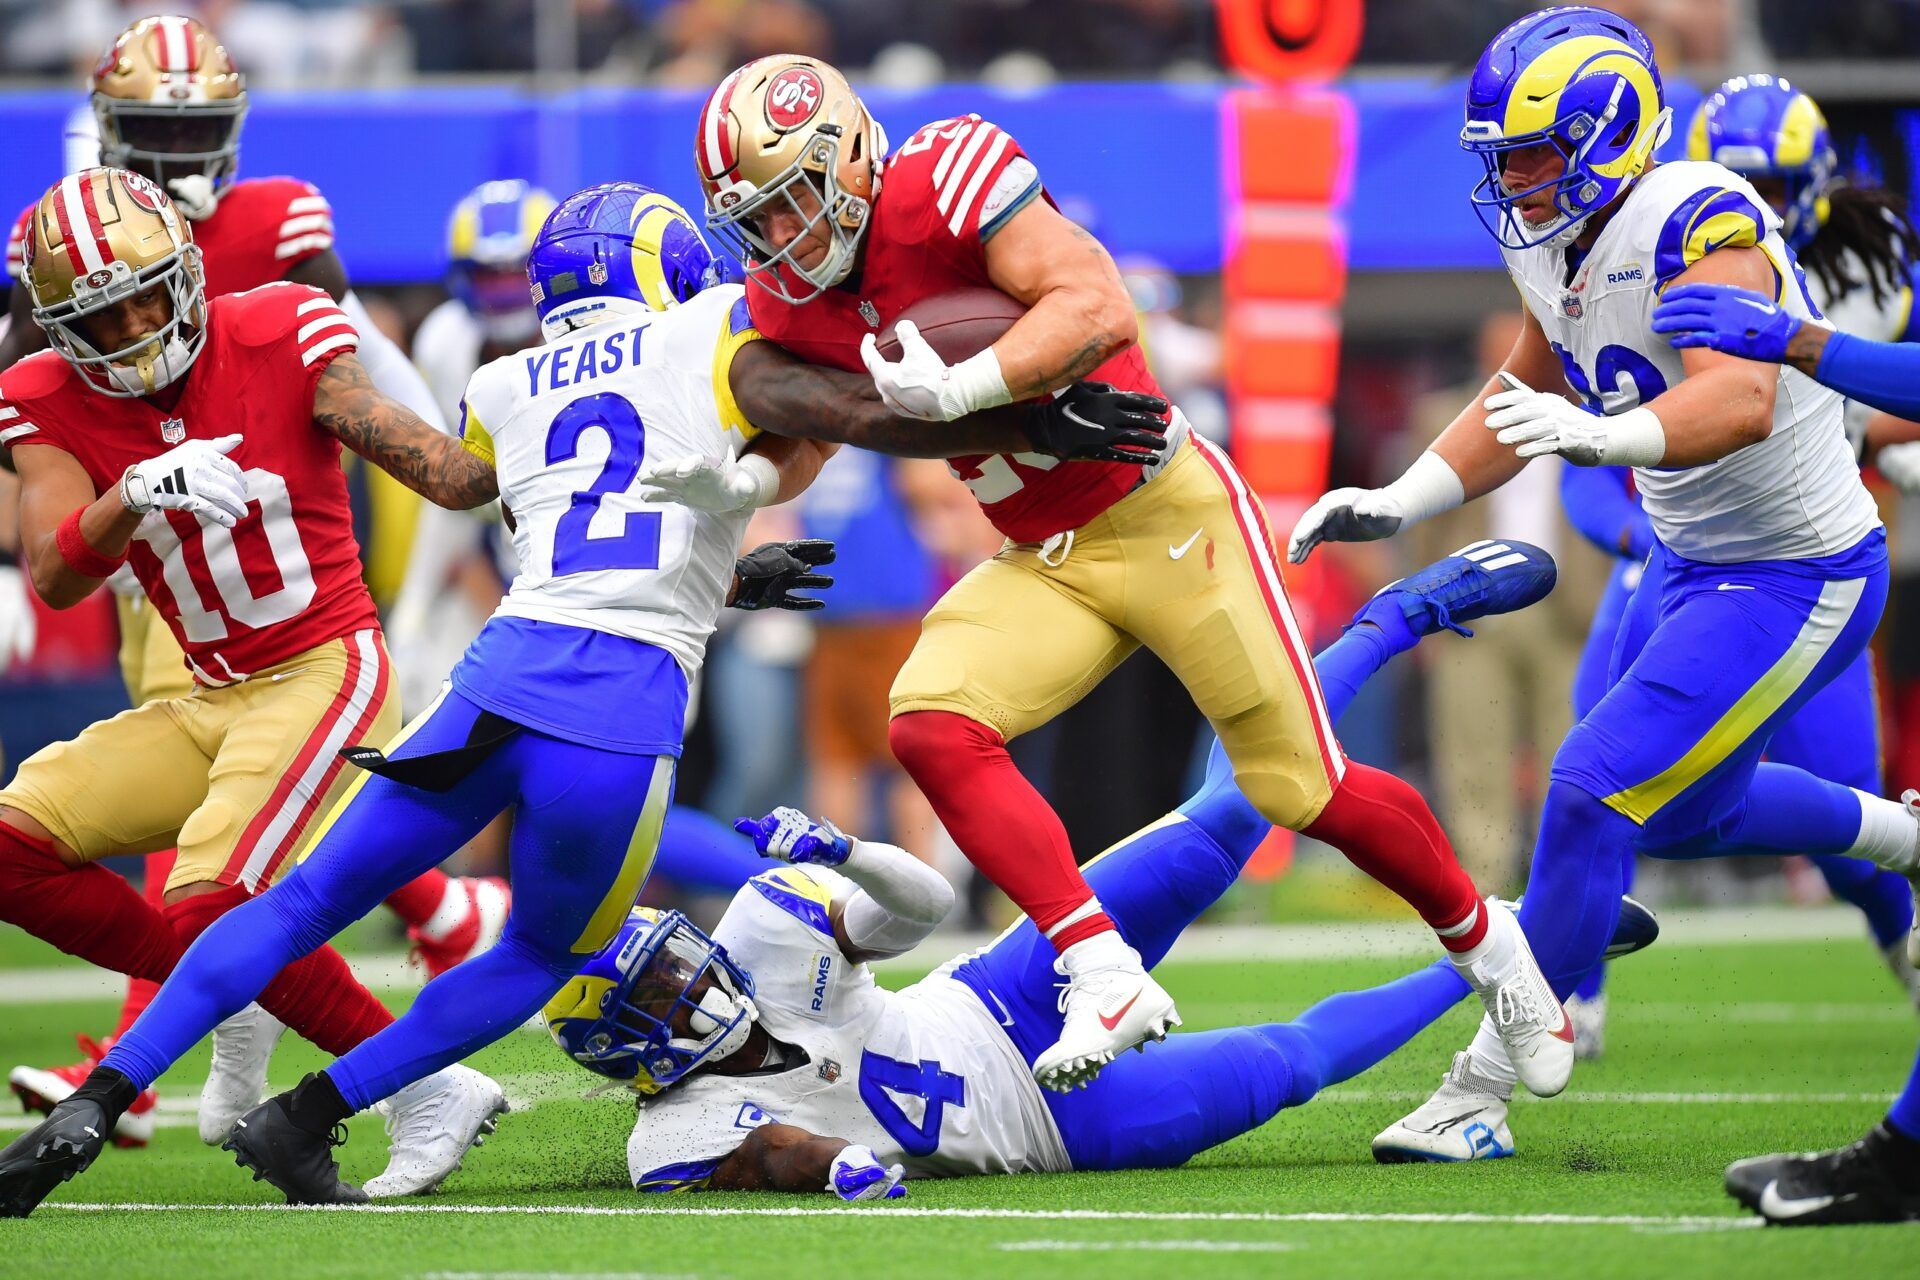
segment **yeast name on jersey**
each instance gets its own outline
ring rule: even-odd
[[[1036,198],[1049,199],[1032,164],[1013,137],[975,114],[935,122],[918,131],[887,160],[853,278],[802,304],[790,304],[750,280],[748,294],[755,326],[765,335],[808,361],[856,372],[865,371],[859,348],[865,335],[886,329],[914,302],[961,288],[994,287],[987,276],[984,245],[1011,217]],[[1138,482],[1142,468],[1133,464],[1077,462],[1066,466],[1046,454],[955,457],[949,467],[967,484],[996,528],[1017,542],[1036,542],[1082,525],[1126,494]],[[1157,395],[1161,392],[1136,344],[1101,365],[1088,378]]]
[[[207,292],[210,297],[246,291],[285,278],[297,265],[334,247],[334,235],[330,204],[314,185],[287,176],[240,180],[224,188],[212,215],[189,224],[195,243],[201,248]],[[35,205],[30,205],[15,219],[6,250],[6,273],[17,282],[22,278],[25,229]]]
[[[77,458],[100,494],[116,486],[127,468],[190,439],[208,440],[239,432],[244,438],[229,455],[246,475],[248,514],[231,531],[179,511],[151,511],[138,528],[127,557],[147,594],[170,626],[199,682],[216,686],[272,666],[316,646],[377,624],[374,605],[362,579],[338,441],[313,424],[313,396],[319,377],[334,358],[357,347],[357,335],[337,304],[320,289],[281,282],[208,301],[207,341],[171,404],[104,396],[93,390],[55,351],[28,356],[0,375],[0,424],[11,447],[58,447]]]

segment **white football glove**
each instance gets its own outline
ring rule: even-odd
[[[37,624],[30,600],[26,575],[13,564],[0,564],[0,672],[16,662],[24,662],[32,657],[37,636]]]
[[[906,1188],[900,1185],[905,1172],[902,1164],[882,1166],[871,1148],[859,1145],[849,1145],[836,1155],[831,1161],[828,1188],[842,1200],[852,1202],[903,1198],[907,1193]]]
[[[1315,546],[1324,541],[1357,542],[1377,540],[1393,535],[1401,526],[1405,513],[1399,501],[1384,489],[1367,489],[1348,487],[1328,492],[1315,501],[1297,521],[1289,540],[1288,555],[1291,563],[1304,563]]]
[[[211,216],[217,207],[218,195],[211,178],[203,174],[190,174],[168,181],[166,185],[174,205],[191,221],[202,221]]]
[[[742,459],[730,448],[725,458],[717,460],[695,455],[643,467],[637,479],[653,489],[641,495],[647,503],[675,503],[700,510],[722,513],[754,509],[772,504],[779,486],[779,472],[772,462],[759,454],[748,454]]]
[[[1902,493],[1910,495],[1920,494],[1920,441],[1891,444],[1880,449],[1875,458],[1875,465],[1885,479]]]
[[[897,362],[887,360],[879,354],[876,336],[870,333],[863,338],[860,354],[888,410],[900,416],[930,421],[951,421],[977,410],[1007,404],[1012,400],[996,355],[990,347],[956,365],[950,367],[921,336],[913,322],[902,320],[895,327],[902,354]]]
[[[230,434],[210,441],[190,440],[171,450],[128,468],[120,482],[120,497],[127,510],[141,515],[157,509],[179,509],[231,529],[245,515],[247,507],[246,481],[239,467],[227,455],[242,441],[242,434]]]
[[[1578,466],[1658,464],[1665,452],[1664,432],[1655,416],[1643,406],[1612,417],[1588,413],[1557,394],[1536,391],[1503,370],[1496,377],[1507,389],[1485,399],[1486,424],[1501,445],[1514,446],[1516,455],[1523,460],[1555,453]]]

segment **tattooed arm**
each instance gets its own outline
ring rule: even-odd
[[[475,508],[498,497],[497,479],[493,467],[464,448],[459,439],[432,428],[401,403],[379,392],[356,356],[349,352],[335,357],[319,379],[314,395],[313,420],[316,425],[435,504],[452,509]]]
[[[992,345],[1011,399],[1018,401],[1056,390],[1087,375],[1138,340],[1136,312],[1115,264],[1097,239],[1039,198],[1016,213],[985,244],[985,262],[992,285],[1028,306],[1029,311]]]

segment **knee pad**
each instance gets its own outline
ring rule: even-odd
[[[1245,769],[1237,772],[1234,779],[1237,791],[1247,804],[1269,824],[1298,832],[1312,824],[1332,796],[1324,781],[1310,792],[1305,776],[1271,769]]]

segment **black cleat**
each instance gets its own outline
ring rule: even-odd
[[[1920,1221],[1920,1170],[1898,1148],[1904,1144],[1882,1123],[1854,1144],[1827,1152],[1759,1157],[1730,1164],[1724,1177],[1728,1193],[1774,1225],[1832,1225]]]
[[[105,1147],[112,1129],[102,1105],[89,1098],[70,1098],[53,1107],[47,1119],[0,1151],[0,1217],[27,1217],[56,1187],[87,1169]]]
[[[328,1136],[318,1136],[292,1123],[285,1105],[286,1095],[277,1095],[242,1115],[221,1147],[235,1154],[237,1165],[252,1171],[255,1181],[265,1180],[286,1195],[289,1204],[363,1204],[370,1198],[360,1187],[342,1180],[331,1150],[346,1141],[346,1126],[337,1124]]]

